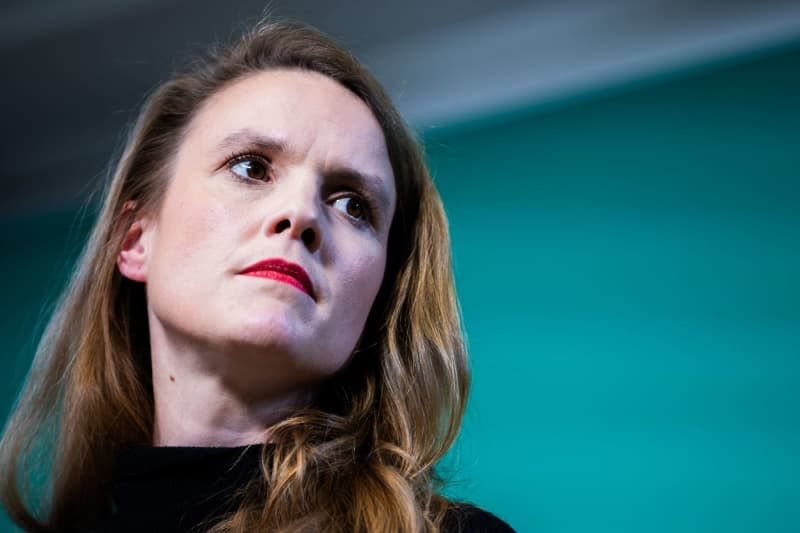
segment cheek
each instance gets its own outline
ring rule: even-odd
[[[360,253],[353,256],[353,260],[341,265],[338,271],[335,295],[325,329],[316,342],[322,342],[323,351],[329,352],[327,358],[335,367],[329,368],[331,372],[338,370],[346,361],[355,348],[362,335],[369,314],[382,282],[385,264],[385,255],[380,247],[370,253]]]
[[[233,221],[237,220],[232,210],[199,194],[174,199],[164,206],[159,222],[160,230],[156,247],[157,253],[162,257],[170,258],[174,261],[182,261],[181,265],[172,265],[173,268],[180,268],[190,272],[198,269],[211,258],[219,255],[221,243],[230,242]]]
[[[151,300],[154,306],[159,306],[164,313],[167,305],[173,310],[189,315],[197,314],[198,302],[215,301],[218,297],[219,283],[226,270],[226,264],[234,247],[237,216],[219,202],[200,191],[183,188],[180,193],[165,197],[159,217],[153,243],[153,248],[148,279],[148,292],[159,301]]]
[[[386,256],[384,248],[380,246],[374,246],[366,253],[359,254],[354,261],[348,263],[342,274],[342,305],[346,307],[359,327],[362,327],[373,304],[381,285],[384,274]]]

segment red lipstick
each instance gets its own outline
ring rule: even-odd
[[[266,278],[275,280],[290,284],[304,292],[314,299],[314,287],[306,271],[298,264],[292,263],[279,258],[273,258],[260,261],[249,266],[243,270],[238,274]]]

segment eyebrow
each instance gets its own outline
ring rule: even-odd
[[[244,145],[261,149],[282,152],[288,152],[287,147],[285,143],[277,139],[271,137],[265,136],[248,129],[238,130],[226,136],[218,145],[219,150],[231,150]]]
[[[324,171],[325,175],[335,179],[359,185],[372,192],[381,209],[385,212],[390,208],[390,200],[383,179],[379,176],[365,173],[345,165],[337,165]],[[290,153],[289,146],[282,140],[261,134],[249,129],[242,129],[227,135],[218,145],[219,151],[229,151],[244,146],[267,152]]]

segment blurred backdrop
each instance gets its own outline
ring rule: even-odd
[[[770,0],[713,2],[650,0],[569,1],[465,0],[385,2],[270,1],[271,12],[311,22],[344,43],[376,73],[421,137],[451,220],[457,278],[474,368],[474,385],[462,436],[444,465],[452,480],[447,493],[491,509],[521,532],[760,531],[795,532],[800,526],[800,2]],[[6,419],[26,373],[39,335],[93,220],[96,194],[144,96],[189,56],[214,41],[227,40],[260,16],[266,4],[251,0],[5,0],[0,7],[0,289],[0,422]],[[0,515],[0,530],[11,527]]]

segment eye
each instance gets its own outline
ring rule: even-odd
[[[368,210],[363,200],[355,196],[345,196],[337,198],[333,202],[333,207],[343,212],[354,219],[366,221],[368,217]]]
[[[269,178],[269,162],[262,157],[251,155],[242,155],[234,158],[227,164],[231,172],[240,178],[247,180],[267,181]]]

